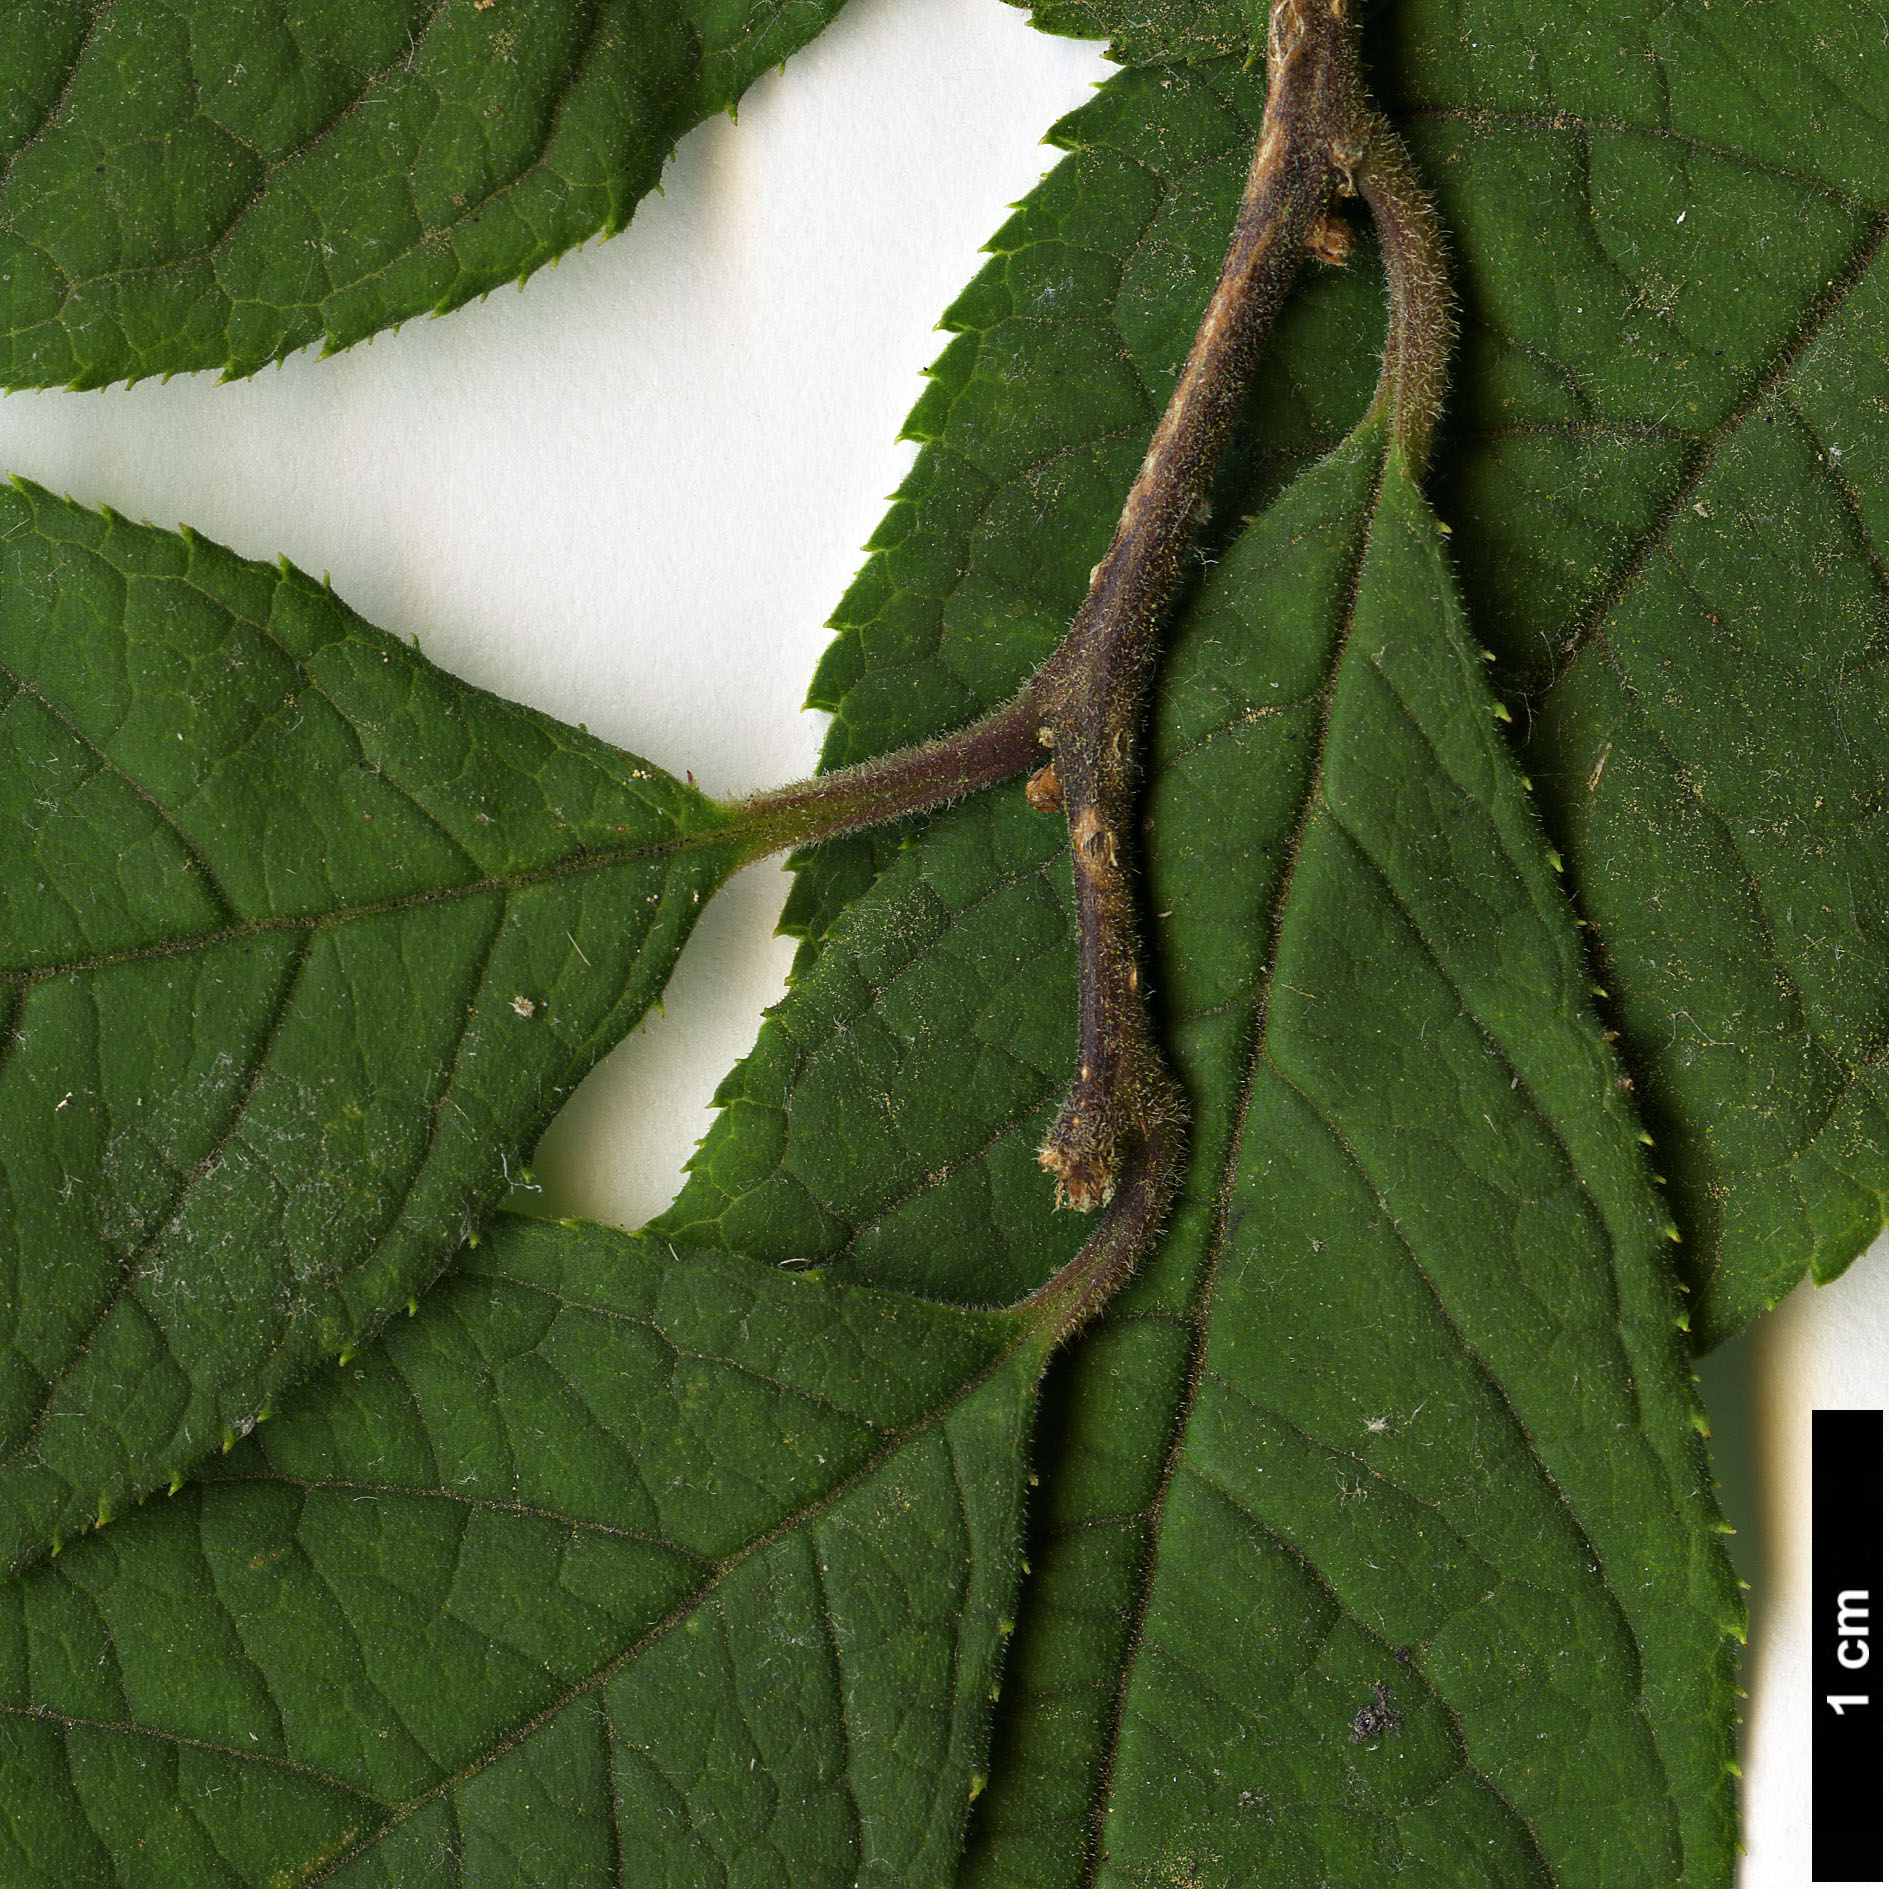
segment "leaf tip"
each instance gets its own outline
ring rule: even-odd
[[[356,1354],[354,1348],[348,1347],[341,1350],[336,1358],[338,1367],[344,1367],[351,1363]],[[469,1244],[477,1244],[476,1235]]]

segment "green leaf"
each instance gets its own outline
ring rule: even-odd
[[[1010,0],[1011,4],[1029,7],[1032,24],[1045,33],[1108,41],[1108,56],[1120,64],[1135,66],[1197,61],[1229,53],[1245,54],[1265,44],[1264,9],[1255,3],[1250,12],[1239,0]]]
[[[1434,521],[1371,425],[1241,530],[1256,495],[1272,496],[1286,456],[1260,457],[1269,413],[1298,421],[1292,457],[1315,445],[1353,382],[1307,372],[1261,393],[1203,550],[1217,561],[1188,598],[1156,725],[1147,848],[1168,1036],[1196,1108],[1193,1170],[1162,1249],[1110,1315],[1057,1369],[1029,1583],[969,1880],[1375,1882],[1388,1874],[1619,1884],[1723,1881],[1730,1859],[1728,1635],[1736,1621],[1663,1264],[1664,1217],[1588,998],[1589,970],[1496,724]],[[731,1085],[729,1111],[668,1226],[742,1256],[603,1244],[607,1286],[554,1295],[590,1306],[655,1269],[682,1321],[708,1308],[724,1358],[792,1323],[795,1306],[882,1305],[871,1347],[928,1483],[870,1488],[856,1537],[816,1543],[792,1595],[743,1587],[796,1509],[780,1494],[747,1538],[756,1552],[692,1613],[659,1631],[688,1591],[638,1582],[683,1525],[619,1508],[604,1524],[656,1538],[581,1554],[601,1503],[696,1501],[713,1472],[688,1448],[725,1406],[678,1386],[667,1352],[656,1396],[605,1334],[549,1332],[521,1308],[511,1233],[495,1252],[510,1271],[484,1324],[461,1302],[480,1277],[447,1284],[358,1378],[329,1379],[228,1462],[228,1473],[29,1572],[7,1676],[23,1759],[1,1800],[61,1880],[125,1864],[190,1883],[329,1871],[365,1880],[610,1879],[654,1847],[665,1876],[925,1882],[942,1873],[982,1768],[976,1749],[1014,1566],[1019,1464],[1037,1358],[1004,1320],[781,1279],[769,1262],[998,1300],[1034,1283],[1081,1237],[1052,1216],[1031,1151],[1068,1070],[1067,881],[1060,835],[1012,790],[935,821],[904,851],[861,845],[808,875],[799,911],[812,929],[801,984]],[[1102,134],[1008,233],[1011,248],[957,315],[972,345],[955,344],[915,427],[945,441],[921,458],[821,683],[842,709],[835,749],[905,720],[954,719],[1002,688],[1058,627],[1193,322],[1192,293],[1220,247],[1214,191],[1245,166],[1257,82],[1228,64],[1116,86],[1089,122]],[[888,1597],[927,1596],[914,1634],[855,1686],[844,1656],[885,1643],[838,1630],[824,1647],[815,1577],[848,1557],[876,1624]],[[783,1421],[732,1398],[715,1463],[766,1489],[824,1410]],[[990,1472],[947,1554],[931,1520],[962,1485],[935,1441],[974,1410]],[[744,1668],[710,1665],[687,1634],[715,1608],[754,1598]],[[1313,297],[1342,358],[1376,332],[1365,277]],[[625,1454],[588,1449],[616,1395],[657,1413]],[[831,1397],[830,1330],[766,1369]],[[253,1602],[236,1590],[285,1542],[284,1584]],[[462,1513],[482,1486],[504,1551]],[[793,1711],[752,1707],[783,1667]],[[1076,348],[1043,313],[1089,311]],[[822,1813],[857,1805],[858,1849]],[[1375,1698],[1399,1722],[1353,1740]]]
[[[1596,935],[1604,981],[1686,1237],[1695,1341],[1714,1344],[1781,1297],[1806,1270],[1832,1278],[1875,1236],[1889,1191],[1889,1119],[1875,1062],[1889,1022],[1882,732],[1889,709],[1878,660],[1889,620],[1881,473],[1889,459],[1889,168],[1882,131],[1889,65],[1880,9],[1854,0],[1818,0],[1722,18],[1707,10],[1611,9],[1575,32],[1519,28],[1507,7],[1401,6],[1384,20],[1395,49],[1382,64],[1458,242],[1467,314],[1459,424],[1466,436],[1440,503],[1456,524],[1472,613],[1534,717],[1526,759]]]
[[[1726,1880],[1732,1863],[1731,1662],[1742,1613],[1722,1556],[1665,1262],[1671,1249],[1597,1025],[1572,922],[1505,761],[1428,513],[1394,474],[1378,500],[1368,441],[1308,474],[1241,536],[1240,509],[1278,489],[1281,437],[1298,460],[1348,388],[1361,400],[1357,334],[1382,328],[1364,272],[1315,284],[1263,372],[1161,685],[1147,842],[1166,1030],[1196,1111],[1194,1167],[1170,1236],[1113,1313],[1051,1376],[1040,1445],[1044,1485],[1014,1663],[965,1881],[1086,1883],[1091,1840],[1107,1855],[1095,1881],[1371,1882],[1421,1864],[1447,1878],[1471,1868],[1600,1884]],[[1072,154],[998,238],[910,428],[926,446],[845,605],[813,699],[835,711],[830,763],[936,730],[1002,694],[1051,645],[1099,550],[1212,276],[1261,103],[1257,81],[1226,64],[1120,80],[1057,132]],[[798,987],[723,1091],[725,1112],[664,1228],[774,1256],[811,1255],[842,1275],[988,1302],[1025,1290],[1072,1251],[1082,1229],[1052,1220],[1032,1156],[1066,1081],[1071,987],[1060,833],[1001,793],[895,848],[882,838],[827,849],[804,870],[793,908],[807,935]],[[1382,1680],[1407,1710],[1405,1737],[1354,1749],[1349,1729]]]
[[[841,0],[600,0],[588,5],[475,0],[458,4],[166,5],[153,0],[30,0],[0,18],[0,383],[89,386],[207,367],[244,375],[317,339],[331,351],[422,313],[443,313],[540,267],[589,237],[622,229],[686,130],[733,105],[756,78],[818,34]]]
[[[625,1882],[944,1883],[960,1842],[1014,1593],[1023,1450],[1043,1345],[1017,1317],[969,1314],[606,1231],[502,1219],[411,1322],[399,1321],[349,1369],[312,1385],[203,1483],[30,1572],[0,1601],[0,1873],[9,1884],[539,1884],[585,1888]]]
[[[1617,1885],[1722,1880],[1729,1863],[1729,1577],[1718,1547],[1654,1195],[1585,992],[1579,945],[1459,621],[1437,524],[1385,448],[1381,421],[1294,486],[1203,585],[1167,665],[1150,792],[1150,878],[1170,1039],[1196,1102],[1195,1161],[1162,1250],[1058,1375],[1005,1713],[961,1881],[1079,1882],[1095,1804],[1110,1881],[1155,1883],[1201,1860],[1286,1883],[1366,1884],[1402,1867]],[[730,1109],[703,1172],[757,1174],[709,1235],[786,1170],[833,1224],[756,1215],[754,1256],[509,1221],[359,1362],[317,1380],[195,1487],[25,1573],[0,1607],[0,1825],[18,1881],[467,1882],[669,1880],[942,1883],[957,1853],[1016,1584],[1024,1454],[1043,1346],[1016,1314],[956,1312],[857,1283],[887,1273],[972,1276],[954,1247],[1007,1239],[1000,1208],[1049,1110],[952,1060],[1029,1070],[1069,1033],[1060,833],[1010,788],[938,820],[834,930],[747,1069],[776,1072],[786,1153],[768,1154],[763,1114]],[[975,1274],[1001,1292],[1045,1260],[1028,1228]],[[1381,1683],[1398,1722],[1380,1738],[1353,1738]],[[937,1215],[969,1175],[997,1212]]]
[[[1493,648],[1555,844],[1568,860],[1623,1053],[1670,1179],[1698,1347],[1726,1338],[1811,1270],[1834,1277],[1883,1225],[1889,1161],[1880,1047],[1889,1037],[1889,866],[1881,646],[1889,613],[1883,486],[1889,466],[1889,177],[1873,115],[1889,91],[1889,55],[1875,10],[1835,0],[1726,27],[1648,6],[1522,32],[1500,9],[1389,8],[1379,19],[1372,66],[1454,233],[1464,320],[1436,482],[1476,635]],[[1055,133],[1073,155],[995,242],[996,258],[950,314],[958,331],[912,428],[937,446],[880,532],[810,698],[839,716],[827,754],[833,764],[944,726],[1001,693],[1073,611],[1211,284],[1250,152],[1259,87],[1231,61],[1126,78]],[[1221,481],[1208,556],[1298,468],[1336,443],[1365,403],[1382,323],[1378,270],[1365,250],[1302,291],[1276,334]],[[859,844],[800,887],[790,912],[810,933],[883,851]]]
[[[962,1882],[1155,1884],[1187,1879],[1364,1885],[1404,1871],[1605,1885],[1728,1881],[1732,1857],[1732,1642],[1743,1616],[1721,1548],[1666,1254],[1671,1231],[1595,1018],[1576,932],[1463,630],[1439,529],[1373,426],[1294,485],[1202,582],[1164,663],[1145,840],[1167,1040],[1195,1108],[1193,1163],[1170,1230],[1135,1282],[1052,1378],[1042,1444],[1044,1492],[1002,1718]],[[839,1276],[999,1298],[1029,1285],[1077,1233],[1047,1239],[1032,1152],[1059,1099],[1053,1054],[1072,1034],[1060,832],[1004,792],[933,825],[833,927],[743,1071],[665,1229],[774,1256],[810,1255]],[[1382,1682],[1403,1722],[1395,1737],[1352,1741]]]
[[[460,683],[366,624],[303,574],[16,488],[0,502],[0,1028],[0,1565],[121,1509],[249,1426],[321,1357],[334,1358],[429,1283],[514,1177],[558,1101],[656,999],[701,906],[736,862],[718,807],[629,755]]]

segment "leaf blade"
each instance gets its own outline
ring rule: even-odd
[[[1656,1202],[1591,1004],[1580,943],[1505,752],[1428,512],[1367,438],[1304,473],[1255,524],[1214,533],[1212,568],[1190,586],[1160,688],[1145,840],[1165,1035],[1195,1104],[1195,1164],[1163,1246],[1045,1389],[1046,1510],[1035,1524],[1012,1679],[962,1881],[1164,1881],[1190,1864],[1295,1880],[1374,1881],[1388,1868],[1465,1866],[1472,1847],[1587,1881],[1721,1879],[1731,1858],[1731,1646],[1741,1615],[1717,1539]],[[862,860],[814,864],[802,915],[821,925],[666,1225],[697,1239],[769,1242],[845,1273],[982,1299],[1025,1289],[1066,1254],[1075,1230],[1029,1222],[1026,1168],[1062,1074],[1038,1037],[1045,1005],[1068,1006],[1068,971],[993,913],[1001,900],[1054,895],[1057,843],[1002,797],[936,821],[857,899]],[[1013,402],[1041,388],[1016,374],[982,380],[985,332],[1031,275],[1032,202],[961,306],[976,345],[952,344],[917,423],[932,444],[854,597],[816,693],[845,677],[833,752],[851,759],[868,725],[909,737],[960,685],[991,688],[964,666],[954,612],[968,602],[1025,665],[1051,583],[1080,583],[1081,531],[1107,525],[1100,483],[1045,475],[1076,441],[1053,440],[1038,466],[978,457]],[[1187,191],[1242,156],[1229,74],[1203,67],[1194,93],[1125,81],[1087,121],[1115,139],[1127,99],[1152,101],[1139,140],[1158,151],[1170,92],[1182,152],[1172,217],[1192,218]],[[1092,250],[1129,257],[1115,285],[1098,269],[1070,319],[1114,318],[1123,355],[1136,345],[1123,305],[1144,256],[1173,257],[1159,209],[1080,198],[1066,176],[1044,187],[1046,249],[1082,228]],[[1138,1620],[1229,1669],[1228,1618],[1289,1665],[1307,1622],[1345,1635],[1345,1653],[1262,1726],[1263,1673],[1160,1672]],[[1439,1434],[1473,1433],[1499,1501],[1467,1473],[1446,1506],[1364,1463],[1435,1384],[1448,1385]],[[942,1091],[918,1017],[940,1032],[1019,1054],[1039,1077],[936,1141]],[[1545,1676],[1571,1633],[1594,1663],[1551,1728],[1556,1760],[1510,1732],[1511,1701],[1483,1689],[1478,1658]],[[1229,1339],[1273,1368],[1267,1412],[1326,1402],[1313,1441],[1197,1375]],[[1427,1714],[1373,1782],[1347,1738],[1378,1677]],[[1619,1723],[1594,1800],[1635,1806],[1603,1858],[1573,1804],[1592,1727]],[[1247,1497],[1256,1457],[1283,1489],[1261,1505],[1282,1536],[1263,1577],[1207,1476]],[[1654,1441],[1634,1443],[1630,1493],[1564,1389],[1568,1377]],[[1028,573],[982,588],[1002,554],[1005,482],[1038,488]],[[1501,1567],[1509,1509],[1546,1560],[1485,1607],[1474,1571]],[[1378,1493],[1388,1553],[1375,1556],[1326,1480],[1337,1466]],[[907,632],[879,643],[887,695],[852,655],[858,609]],[[941,957],[989,967],[986,987],[908,997]],[[1495,1226],[1534,1271],[1496,1311],[1500,1240],[1451,1225]],[[1242,1104],[1253,1031],[1291,1045],[1294,1085],[1262,1063]],[[1205,1302],[1223,1235],[1251,1292]],[[1344,1268],[1309,1255],[1324,1215],[1346,1222]],[[1657,1603],[1620,1613],[1626,1569],[1656,1585]],[[920,579],[933,560],[966,576],[940,600]],[[879,1127],[833,1136],[851,1095]],[[1424,621],[1399,624],[1389,599],[1428,596]],[[1608,1306],[1625,1293],[1629,1340],[1610,1335]],[[1435,1290],[1421,1276],[1447,1254],[1458,1277]],[[1569,1502],[1605,1547],[1585,1559]],[[835,920],[822,904],[844,883],[857,901]],[[1328,988],[1350,950],[1388,987],[1357,971]],[[1414,1596],[1462,1581],[1430,1617]],[[1483,1292],[1474,1345],[1455,1323]],[[1268,1851],[1262,1825],[1307,1833]],[[1275,910],[1281,959],[1263,963]],[[1197,1740],[1192,1768],[1167,1732]]]
[[[736,103],[752,81],[822,31],[840,0],[728,7],[684,2],[511,8],[392,4],[238,18],[213,7],[172,10],[119,0],[104,9],[45,4],[11,14],[4,53],[12,93],[0,125],[0,251],[7,261],[0,301],[0,375],[8,386],[91,385],[205,368],[241,376],[316,340],[331,352],[419,314],[443,313],[543,265],[588,238],[622,229],[686,130]]]
[[[1351,628],[1336,641],[1323,761],[1283,896],[1243,1126],[1229,1148],[1224,1240],[1197,1287],[1199,1363],[1156,1517],[1158,1548],[1121,1695],[1096,1881],[1151,1881],[1190,1854],[1350,1879],[1392,1854],[1440,1868],[1489,1839],[1540,1858],[1553,1881],[1716,1880],[1730,1869],[1730,1634],[1741,1616],[1723,1563],[1695,1596],[1716,1531],[1661,1255],[1662,1223],[1586,1005],[1579,952],[1454,613],[1434,520],[1393,462],[1371,506]],[[1256,1555],[1270,1600],[1324,1621],[1300,1641],[1261,1630],[1257,1669],[1201,1629]],[[1250,571],[1246,543],[1215,572],[1174,655],[1179,666],[1224,623],[1213,595]],[[1406,1710],[1405,1728],[1352,1753],[1353,1720],[1383,1682]],[[1408,1819],[1452,1778],[1469,1802],[1413,1840]],[[1608,1813],[1603,1841],[1572,1776],[1583,1764]],[[1537,1677],[1555,1706],[1520,1715],[1511,1685],[1532,1696]],[[1289,1283],[1310,1264],[1339,1276],[1310,1293]],[[1580,1682],[1556,1671],[1570,1644],[1583,1648]],[[1293,493],[1272,547],[1297,537]],[[1317,1830],[1290,1830],[1317,1805]]]
[[[318,1383],[203,1484],[16,1580],[9,1597],[3,1728],[13,1749],[53,1725],[98,1748],[81,1766],[40,1754],[13,1836],[29,1865],[68,1881],[78,1855],[20,1832],[77,1802],[115,1859],[133,1852],[137,1803],[186,1806],[208,1839],[181,1853],[182,1881],[213,1880],[212,1848],[245,1880],[470,1881],[489,1868],[518,1880],[614,1883],[623,1857],[684,1874],[769,1850],[807,1882],[938,1879],[954,1854],[1013,1582],[1022,1436],[1041,1353],[1020,1324],[799,1278],[726,1255],[678,1259],[647,1238],[503,1218],[463,1269],[338,1378]],[[197,1639],[240,1642],[218,1671],[253,1674],[254,1687],[198,1687],[169,1654],[185,1621]],[[127,1788],[127,1753],[200,1752],[211,1771]],[[584,1405],[578,1423],[544,1421],[553,1385]],[[902,1588],[887,1589],[885,1550],[907,1541]],[[246,1790],[238,1816],[215,1803],[210,1783]],[[787,1435],[777,1455],[755,1449],[755,1423]],[[74,1658],[45,1658],[55,1624]],[[847,1713],[856,1743],[834,1741]]]
[[[1555,844],[1569,862],[1628,1067],[1671,1185],[1697,1349],[1727,1338],[1803,1276],[1836,1277],[1880,1229],[1889,1180],[1872,1048],[1883,1037],[1874,892],[1883,872],[1870,815],[1883,796],[1868,758],[1881,707],[1872,658],[1887,591],[1875,490],[1885,202],[1865,121],[1888,74],[1869,10],[1844,4],[1711,44],[1642,10],[1593,18],[1552,49],[1489,8],[1466,21],[1428,7],[1388,9],[1369,28],[1372,70],[1455,234],[1465,322],[1434,480],[1478,637],[1490,644]],[[836,713],[830,761],[931,730],[994,687],[960,653],[970,621],[1029,640],[1073,611],[1124,488],[1136,436],[1128,422],[1024,468],[983,467],[976,441],[1045,400],[1066,361],[1055,332],[1112,335],[1155,398],[1207,293],[1257,108],[1230,60],[1178,73],[1157,106],[1134,73],[1056,134],[1075,151],[1062,182],[993,244],[998,256],[954,312],[966,329],[912,423],[934,452],[887,526],[887,543],[835,618],[839,636],[809,699]],[[1367,264],[1305,283],[1270,347],[1216,490],[1208,556],[1296,470],[1335,445],[1370,395],[1366,363],[1381,331]],[[1628,678],[1605,700],[1568,669],[1576,652],[1616,634],[1638,652]],[[789,917],[819,934],[824,884],[864,871],[866,846],[816,865],[790,900]],[[892,636],[908,654],[901,695],[859,665],[858,648]],[[1740,774],[1774,740],[1792,750],[1769,790]],[[1675,606],[1693,623],[1683,664],[1654,627]],[[1703,564],[1704,606],[1666,540],[1676,530]],[[1729,826],[1776,830],[1763,856],[1737,857]],[[1813,94],[1834,114],[1821,136],[1800,116]],[[1040,559],[1007,558],[1028,516]],[[1776,70],[1786,44],[1805,53],[1795,80]],[[1081,271],[1050,267],[1058,243],[1084,259]],[[1747,551],[1775,526],[1771,568]]]
[[[200,540],[132,526],[23,488],[0,499],[9,535],[0,624],[6,794],[23,840],[0,860],[0,950],[12,1011],[0,1078],[7,1132],[6,1461],[0,1468],[0,1556],[8,1565],[137,1498],[247,1426],[321,1357],[346,1349],[432,1278],[507,1181],[559,1097],[655,1000],[701,905],[737,862],[714,804],[630,757],[458,683],[361,621],[299,572],[252,565]]]

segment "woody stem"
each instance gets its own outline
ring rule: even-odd
[[[1064,642],[1006,706],[948,738],[755,799],[730,811],[753,838],[750,856],[926,810],[1048,758],[1028,785],[1032,805],[1064,812],[1070,836],[1076,907],[1079,1010],[1076,1078],[1039,1154],[1065,1205],[1112,1208],[1077,1258],[1027,1303],[1059,1336],[1092,1315],[1128,1275],[1158,1231],[1182,1169],[1186,1104],[1161,1055],[1150,1015],[1132,870],[1143,720],[1165,612],[1268,329],[1307,252],[1342,262],[1349,234],[1331,215],[1338,197],[1362,195],[1378,224],[1391,292],[1391,325],[1377,401],[1388,408],[1393,437],[1414,471],[1425,456],[1441,396],[1450,322],[1439,227],[1401,148],[1363,90],[1351,0],[1272,0],[1268,49],[1268,100],[1254,159],[1217,285],[1104,556]]]

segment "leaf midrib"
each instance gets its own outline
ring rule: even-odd
[[[660,858],[740,844],[743,828],[735,821],[724,827],[682,834],[644,846],[601,853],[580,852],[576,857],[531,869],[298,916],[250,919],[215,931],[42,966],[0,969],[0,982],[24,990],[57,977],[84,974],[131,962],[179,956],[270,933],[321,932],[389,913],[518,890]]]

